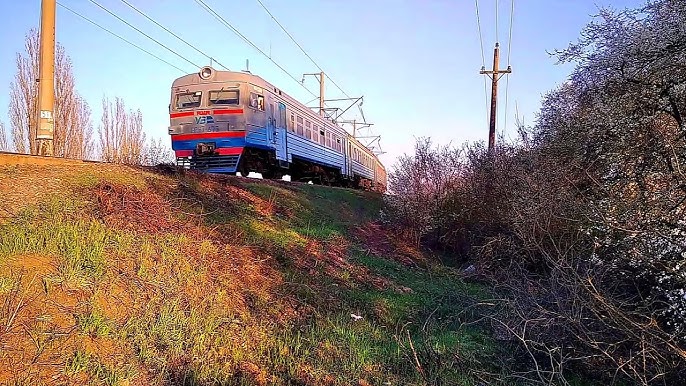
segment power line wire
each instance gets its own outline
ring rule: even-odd
[[[119,20],[138,32],[145,36],[159,45],[195,67],[198,68],[203,67],[194,63],[178,53],[162,43],[152,37],[136,27],[131,24],[100,4],[93,0],[88,0],[92,3]]]
[[[495,0],[496,5],[495,6],[495,30],[496,42],[500,41],[499,40],[498,26],[499,20],[499,0]]]
[[[513,20],[514,8],[514,0],[511,0],[510,27],[509,25],[508,51],[507,59],[508,67],[510,66],[510,61],[512,41]],[[503,132],[507,129],[508,110],[509,90],[509,74],[507,74],[506,83],[505,112]]]
[[[478,32],[480,44],[482,63],[482,68],[485,68],[485,58],[483,40],[481,26],[480,22],[479,5],[478,0],[475,0],[475,5],[477,22]],[[487,83],[486,77],[483,77],[484,81],[484,91],[486,119],[488,122],[489,118],[489,109]]]
[[[485,66],[485,61],[484,48],[480,20],[479,9],[478,0],[475,0],[475,4],[477,21],[478,32],[480,43],[482,62],[482,66]]]
[[[352,98],[326,73],[317,63],[306,51],[295,39],[286,29],[275,17],[264,4],[261,0],[256,0],[272,19],[295,44],[312,63],[322,72],[324,72],[325,76],[348,98]]]
[[[504,132],[507,128],[508,110],[509,90],[509,74],[507,74],[506,78],[505,107],[505,112],[503,130]]]
[[[508,53],[507,60],[508,66],[510,63],[510,57],[512,41],[513,18],[514,12],[514,0],[511,0],[511,4],[510,25],[509,31],[508,46]]]
[[[57,2],[58,5],[84,20],[105,31],[123,41],[143,52],[168,65],[184,73],[189,73],[186,71],[158,56],[128,40],[106,28],[70,8],[64,5],[59,2]]]
[[[230,70],[221,63],[209,55],[199,49],[173,32],[150,17],[142,11],[137,8],[127,1],[125,0],[121,0],[123,3],[144,17],[176,38],[199,53],[212,61],[216,62],[218,65],[227,70]]]
[[[213,9],[202,0],[195,0],[198,4],[202,6],[205,10],[211,14],[226,27],[233,31],[237,35],[268,59],[274,64],[282,71],[307,91],[313,96],[317,97],[318,96],[314,93],[302,83],[298,80],[285,69],[251,41],[246,37],[237,29],[227,21]]]

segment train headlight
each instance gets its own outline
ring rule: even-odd
[[[205,80],[210,79],[213,74],[213,72],[212,68],[208,67],[203,67],[200,72],[199,74],[201,78]]]

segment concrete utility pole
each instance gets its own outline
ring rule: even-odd
[[[54,152],[54,144],[53,140],[54,132],[54,78],[55,56],[55,30],[56,0],[42,0],[41,11],[40,38],[39,73],[38,109],[36,138],[38,155],[45,156],[52,156]]]
[[[324,72],[320,72],[319,76],[320,84],[320,93],[319,97],[320,103],[319,102],[320,114],[322,116],[324,116],[324,107],[325,109],[324,100]]]
[[[313,76],[318,78],[320,84],[319,105],[319,112],[322,117],[326,116],[325,115],[325,96],[324,94],[325,90],[324,85],[325,79],[325,74],[323,71],[319,73],[307,73],[303,75],[301,82],[304,84],[305,78],[307,76]]]
[[[492,89],[490,113],[489,134],[489,152],[494,150],[495,142],[497,103],[497,88],[498,80],[503,76],[498,74],[507,74],[512,73],[511,66],[508,66],[507,70],[499,70],[499,43],[495,43],[494,53],[493,70],[487,72],[483,66],[479,74],[488,75],[492,80]]]

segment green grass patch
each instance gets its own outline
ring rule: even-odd
[[[108,243],[108,231],[101,223],[91,220],[72,222],[57,220],[53,222],[37,221],[28,221],[22,219],[0,225],[0,233],[4,236],[0,240],[0,257],[5,258],[18,255],[32,254],[46,256],[58,256],[61,260],[63,273],[72,274],[85,274],[93,278],[98,278],[103,274],[106,264],[104,251]]]
[[[12,258],[16,256],[31,255],[57,258],[59,272],[62,279],[76,285],[81,286],[98,279],[104,274],[107,266],[106,250],[118,250],[127,239],[124,234],[108,229],[103,223],[85,215],[87,203],[75,199],[53,198],[42,204],[28,207],[20,211],[15,217],[0,225],[0,259]]]
[[[307,237],[323,240],[339,235],[345,235],[351,227],[370,220],[377,216],[382,206],[381,195],[344,189],[310,185],[299,185],[286,188],[276,186],[254,183],[246,183],[241,185],[254,194],[274,205],[278,208],[290,210],[295,216],[287,221],[288,226],[301,235]]]
[[[126,166],[120,165],[116,166],[110,165],[112,169],[104,168],[96,170],[89,168],[85,168],[79,172],[75,173],[65,173],[65,181],[69,187],[76,190],[83,189],[92,189],[101,183],[106,182],[117,185],[127,185],[134,186],[139,189],[143,189],[147,186],[146,178],[152,178],[159,179],[159,176]]]
[[[66,361],[65,368],[65,374],[72,375],[80,373],[85,373],[89,374],[96,379],[102,384],[110,386],[120,385],[124,381],[133,378],[136,374],[132,366],[128,365],[123,368],[117,368],[104,364],[95,356],[79,350],[74,352],[72,356]]]
[[[110,322],[106,318],[100,314],[96,312],[92,312],[86,315],[80,315],[76,317],[76,321],[79,328],[84,334],[97,337],[105,337],[109,335],[112,330]]]

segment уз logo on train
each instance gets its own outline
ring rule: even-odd
[[[212,116],[196,116],[195,119],[195,123],[198,124],[209,124],[214,123],[214,120]]]

